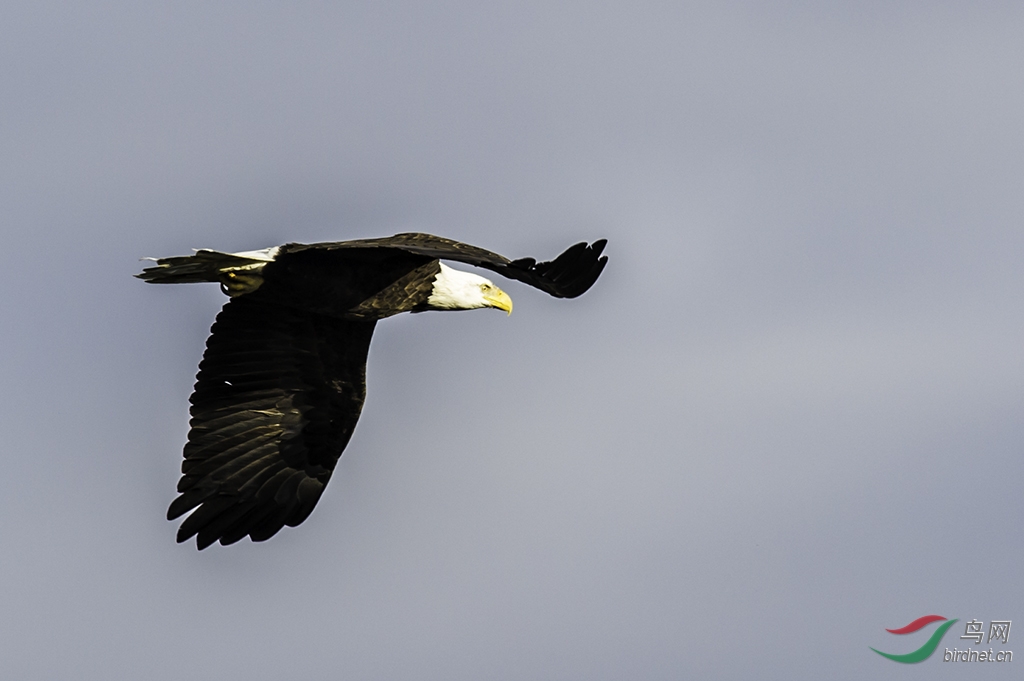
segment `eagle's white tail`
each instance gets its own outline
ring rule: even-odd
[[[277,247],[258,251],[235,253],[228,253],[205,249],[201,249],[189,256],[177,256],[156,259],[150,258],[157,265],[145,269],[135,276],[149,283],[173,284],[177,283],[224,282],[225,276],[229,274],[258,273],[266,263],[272,261],[277,253]]]

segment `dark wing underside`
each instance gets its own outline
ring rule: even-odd
[[[354,248],[389,248],[438,259],[462,262],[493,271],[505,277],[525,283],[560,298],[574,298],[588,290],[599,276],[608,259],[600,255],[607,243],[603,238],[589,245],[583,242],[572,246],[552,261],[539,263],[533,258],[510,260],[500,255],[468,244],[423,233],[403,233],[391,237],[318,244],[288,244],[281,248],[281,256],[310,249],[335,250]]]
[[[248,535],[254,542],[269,539],[285,525],[296,526],[305,520],[313,509],[356,425],[365,397],[365,364],[375,322],[342,320],[243,297],[228,301],[218,316],[210,336],[191,399],[191,429],[185,449],[178,498],[169,506],[169,520],[195,509],[181,525],[177,537],[179,543],[196,535],[200,550],[218,540],[226,546]]]

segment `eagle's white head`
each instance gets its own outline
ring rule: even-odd
[[[513,305],[510,297],[486,278],[474,274],[453,269],[440,262],[440,270],[434,280],[432,292],[427,301],[427,308],[437,310],[464,310],[491,307],[503,310],[511,314]]]

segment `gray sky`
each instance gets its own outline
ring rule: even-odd
[[[798,2],[4,3],[0,10],[0,287],[0,417],[5,467],[0,486],[0,677],[14,679],[626,679],[733,678],[798,679],[1011,678],[1024,661],[1024,501],[1024,352],[1024,4],[912,2]],[[178,544],[164,514],[174,495],[195,370],[222,296],[213,286],[151,287],[131,278],[141,257],[386,235],[411,229],[439,233],[516,257],[550,258],[575,241],[608,237],[610,264],[592,291],[566,302],[509,282],[517,312],[409,315],[380,324],[370,353],[367,409],[327,492],[309,521],[266,542],[205,550]],[[1006,647],[1023,659],[978,668],[941,662],[943,647],[967,646],[955,624],[935,656],[915,668],[882,659],[868,648],[908,653],[928,636],[885,634],[924,614],[1018,622]]]

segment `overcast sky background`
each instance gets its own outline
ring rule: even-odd
[[[1024,266],[1024,5],[1018,2],[792,2],[346,2],[8,2],[0,5],[0,368],[4,474],[0,478],[0,677],[25,681],[60,679],[796,679],[1015,678],[1024,662]],[[308,521],[265,542],[197,550],[174,542],[175,524],[163,519],[178,477],[192,381],[222,295],[212,286],[153,287],[132,279],[143,257],[388,235],[415,229],[461,239],[510,256],[550,258],[575,241],[609,238],[607,271],[583,298],[564,302],[509,281],[516,311],[407,315],[379,324],[371,351],[365,413],[325,495]],[[904,667],[869,651],[910,652],[928,637],[885,633],[923,615],[1015,621],[1007,647],[1022,659],[978,666],[941,662],[943,647],[966,647],[955,624],[932,660]]]

